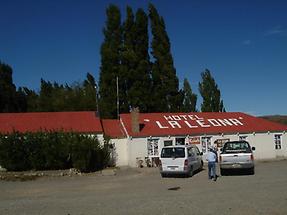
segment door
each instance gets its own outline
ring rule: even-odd
[[[203,159],[206,160],[207,154],[208,153],[208,149],[211,145],[211,137],[201,137],[201,143],[203,155]]]
[[[159,162],[159,139],[157,138],[150,138],[152,139],[148,139],[147,144],[147,151],[148,157],[146,158],[148,163],[153,167],[156,166],[158,166]]]

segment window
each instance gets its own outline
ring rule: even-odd
[[[195,150],[197,155],[200,155],[200,152],[198,148],[196,146]]]
[[[280,148],[281,150],[281,136],[283,135],[275,134],[274,137],[275,149],[279,150]]]
[[[205,153],[209,150],[207,149],[210,148],[211,144],[211,137],[202,137],[201,140],[202,148],[202,152]]]
[[[147,144],[148,156],[157,156],[159,155],[158,150],[158,145],[159,139],[148,139],[148,140]]]
[[[193,152],[192,148],[188,148],[188,157],[190,157],[194,156],[194,152]]]
[[[247,140],[247,136],[239,136],[239,141],[245,140],[246,141]]]
[[[197,149],[192,147],[191,151],[192,149],[192,156],[194,156],[198,154],[198,153]]]
[[[176,145],[185,145],[185,138],[176,138]]]
[[[225,143],[230,141],[230,139],[218,139],[214,141],[214,145],[218,146],[216,147],[218,148],[222,148]]]
[[[161,157],[164,158],[184,158],[185,156],[185,148],[171,147],[173,148],[165,148],[162,150]]]
[[[168,141],[164,141],[164,146],[172,146],[172,140],[166,140]]]

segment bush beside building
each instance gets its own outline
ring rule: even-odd
[[[83,172],[89,172],[99,170],[105,168],[110,162],[110,156],[109,147],[100,143],[96,137],[69,132],[40,131],[35,133],[23,133],[15,132],[5,135],[0,133],[0,166],[4,167],[9,171],[41,170],[51,170],[71,168],[75,168]]]

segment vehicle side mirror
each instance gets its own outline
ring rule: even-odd
[[[223,151],[221,147],[220,150],[221,153]]]
[[[253,150],[251,151],[255,151],[255,147],[250,148]]]

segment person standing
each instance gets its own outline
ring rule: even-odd
[[[212,146],[210,149],[209,147],[209,151],[207,155],[208,167],[208,177],[209,179],[213,179],[215,182],[217,178],[216,172],[216,168],[217,154]]]

